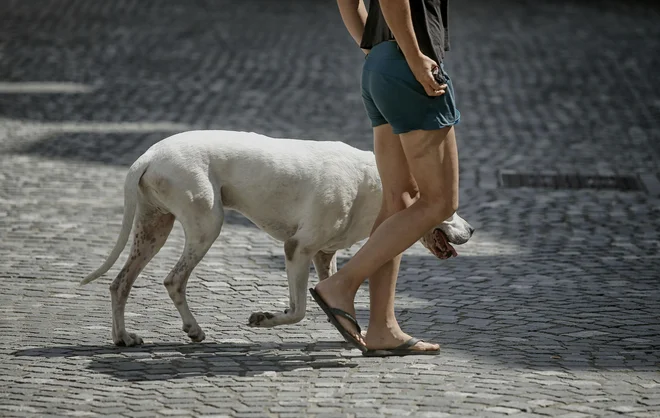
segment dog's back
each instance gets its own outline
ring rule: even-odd
[[[212,193],[220,193],[223,207],[238,211],[275,238],[284,240],[293,235],[301,222],[312,216],[322,216],[325,206],[333,206],[332,213],[339,217],[343,215],[342,208],[349,210],[361,187],[372,187],[377,194],[380,186],[373,154],[339,142],[271,138],[258,133],[210,130],[185,132],[167,138],[152,146],[146,153],[150,162],[141,182],[141,190],[151,203],[175,214],[177,201],[172,201],[170,191],[188,192],[191,197],[204,191],[198,187],[200,179],[208,179],[213,187]],[[177,192],[178,201],[183,194]]]

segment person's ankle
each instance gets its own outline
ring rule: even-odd
[[[359,287],[359,284],[356,288],[353,282],[348,278],[344,276],[337,272],[336,274],[318,283],[317,286],[319,286],[323,289],[341,289],[341,293],[346,293],[354,295],[356,294]]]
[[[368,329],[373,335],[380,336],[395,336],[403,333],[395,317],[393,316],[389,316],[382,319],[375,319],[371,319],[368,325]],[[372,314],[372,318],[375,316]]]

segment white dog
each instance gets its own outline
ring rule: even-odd
[[[134,281],[142,270],[164,244],[177,218],[185,231],[185,245],[182,256],[163,283],[181,316],[184,330],[193,341],[203,341],[205,335],[190,311],[186,301],[185,290],[189,276],[219,235],[223,224],[225,208],[238,211],[275,239],[283,241],[291,307],[282,313],[253,313],[248,321],[251,326],[269,327],[299,322],[305,315],[309,268],[312,261],[321,281],[336,272],[336,250],[348,248],[369,235],[380,208],[382,189],[373,153],[359,150],[341,142],[321,142],[309,140],[276,139],[254,133],[226,131],[192,131],[171,136],[150,147],[129,169],[125,183],[124,217],[117,243],[105,263],[81,282],[85,285],[106,273],[118,259],[126,244],[134,222],[133,243],[129,258],[110,287],[113,319],[112,336],[115,344],[131,346],[143,343],[140,337],[126,331],[124,323],[125,304]],[[466,243],[475,230],[455,213],[451,218],[427,233],[420,241],[440,259],[456,255],[449,242],[459,244]]]

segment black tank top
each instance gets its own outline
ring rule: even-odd
[[[443,60],[445,51],[449,51],[449,39],[447,19],[447,5],[449,0],[409,0],[413,27],[421,52],[439,63]],[[383,16],[380,5],[378,0],[370,0],[367,19],[360,46],[364,49],[369,49],[384,41],[395,40]]]

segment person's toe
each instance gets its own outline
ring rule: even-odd
[[[345,318],[339,316],[335,316],[335,317],[343,327],[347,331],[362,345],[366,346],[366,343],[361,333],[359,333],[354,324]]]
[[[420,341],[411,347],[412,350],[425,351],[438,351],[440,348],[439,344],[428,343],[423,341]]]

